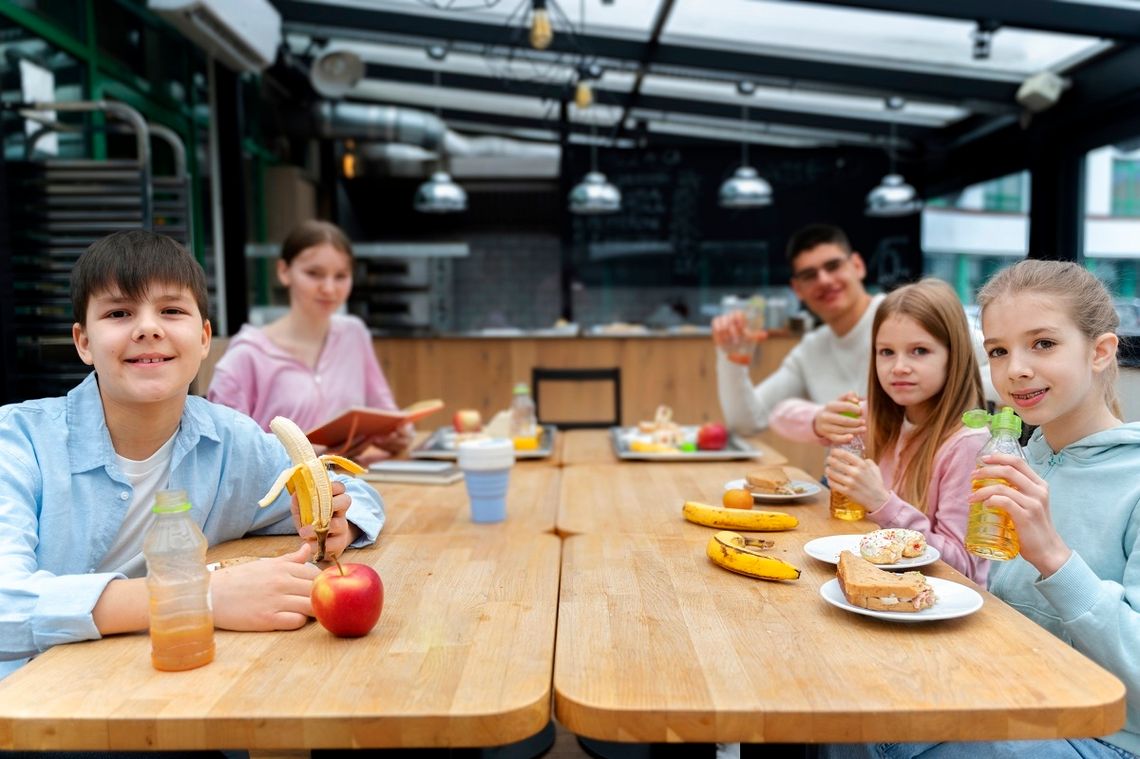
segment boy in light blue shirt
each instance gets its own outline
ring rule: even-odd
[[[181,245],[162,235],[137,230],[115,233],[94,243],[80,258],[72,272],[73,339],[80,356],[95,371],[65,396],[0,407],[0,679],[50,646],[148,628],[148,602],[141,548],[155,491],[178,488],[187,491],[194,516],[211,545],[251,534],[287,534],[297,531],[295,500],[286,493],[262,510],[256,504],[291,461],[278,440],[241,413],[190,395],[188,389],[211,345],[205,278],[200,266]],[[278,559],[241,564],[211,573],[211,593],[216,627],[235,630],[297,629],[311,614],[309,595],[318,568],[308,562],[315,537],[307,526],[299,549]],[[378,493],[362,481],[339,477],[333,481],[334,515],[325,547],[330,556],[374,541],[385,519]]]

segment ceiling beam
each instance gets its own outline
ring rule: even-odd
[[[998,2],[991,0],[940,0],[790,0],[799,3],[909,14],[922,16],[974,21],[985,19],[997,21],[1003,26],[1039,31],[1140,42],[1140,10],[1117,6],[1067,2],[1059,0],[1005,0]]]
[[[554,54],[593,57],[678,66],[695,71],[706,70],[729,76],[798,83],[816,83],[898,95],[914,99],[930,99],[960,103],[966,101],[991,102],[1006,106],[1011,103],[1018,83],[989,78],[882,67],[886,64],[838,58],[828,61],[663,42],[648,59],[648,43],[612,35],[557,33],[549,50]],[[273,0],[289,29],[291,24],[304,26],[307,33],[322,28],[328,35],[367,39],[369,34],[404,36],[419,40],[467,42],[491,46],[527,47],[526,29],[472,21],[455,14],[428,17],[360,7],[313,3],[302,0]]]
[[[618,137],[622,135],[625,129],[625,125],[631,112],[639,103],[642,85],[648,68],[655,56],[656,52],[660,45],[660,38],[666,24],[672,12],[675,0],[662,0],[653,24],[643,58],[639,61],[634,82],[624,104],[622,115],[618,122]]]

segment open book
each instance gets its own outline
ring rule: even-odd
[[[364,407],[354,407],[306,433],[312,444],[325,446],[329,452],[347,455],[375,436],[387,433],[404,424],[412,423],[443,408],[444,404],[441,399],[418,401],[402,410],[387,410]]]

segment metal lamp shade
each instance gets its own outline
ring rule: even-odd
[[[719,189],[719,205],[724,208],[743,209],[769,206],[772,202],[772,188],[766,180],[759,176],[757,171],[753,168],[748,166],[742,166],[735,171],[734,175],[724,182]]]
[[[419,186],[415,194],[414,207],[416,211],[426,213],[455,213],[467,211],[467,194],[464,189],[454,182],[447,172],[440,171],[432,174],[431,178]]]
[[[909,185],[901,175],[892,173],[883,177],[880,184],[869,192],[866,202],[866,215],[876,217],[892,217],[909,215],[919,212],[923,205],[913,186]]]
[[[621,193],[619,189],[608,181],[603,173],[595,171],[591,171],[586,174],[582,181],[571,190],[569,197],[569,209],[571,213],[580,214],[601,214],[617,212],[621,207]]]

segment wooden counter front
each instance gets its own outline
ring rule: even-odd
[[[345,559],[375,566],[385,585],[385,603],[378,626],[365,638],[336,639],[314,621],[297,631],[256,633],[217,632],[217,658],[209,665],[182,673],[157,672],[150,664],[148,636],[141,634],[56,646],[0,682],[0,749],[37,750],[309,749],[313,748],[493,746],[524,739],[544,728],[550,719],[551,683],[560,557],[559,539],[552,535],[383,535],[378,546],[346,553]],[[277,555],[297,546],[296,537],[241,540],[211,550],[209,560],[238,555]]]

